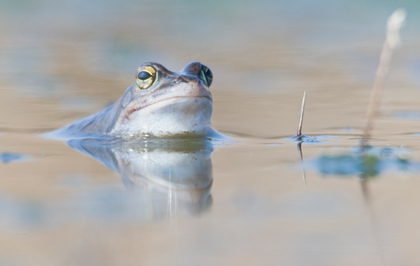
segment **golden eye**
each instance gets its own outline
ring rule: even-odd
[[[143,90],[148,88],[153,84],[156,79],[157,74],[155,68],[151,66],[145,66],[139,70],[137,75],[136,78],[136,83],[139,88]]]

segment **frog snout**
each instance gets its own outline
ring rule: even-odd
[[[176,77],[175,77],[172,82],[177,84],[178,83],[182,82],[191,83],[198,83],[198,77],[194,76],[189,76],[181,75]]]

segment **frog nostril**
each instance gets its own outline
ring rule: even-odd
[[[172,82],[174,83],[178,83],[182,81],[183,79],[179,76],[175,78],[174,78]]]

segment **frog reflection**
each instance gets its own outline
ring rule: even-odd
[[[161,218],[180,211],[192,214],[198,214],[208,209],[212,203],[210,192],[212,181],[212,171],[211,154],[213,150],[213,144],[208,139],[187,139],[183,140],[159,139],[149,139],[130,141],[131,142],[119,140],[108,141],[95,139],[73,140],[68,142],[69,146],[96,159],[120,175],[123,183],[129,189],[140,195],[141,201],[139,208],[153,218]]]

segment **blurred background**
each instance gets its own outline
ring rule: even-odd
[[[144,0],[63,1],[51,0],[0,0],[0,265],[280,265],[419,265],[418,251],[418,177],[420,108],[417,100],[420,96],[420,2],[412,0],[400,1],[312,1],[244,0],[238,1]],[[101,164],[101,154],[92,153],[85,144],[66,145],[61,142],[39,138],[36,134],[60,127],[76,119],[98,111],[119,98],[134,81],[137,67],[147,61],[159,62],[171,71],[179,71],[190,61],[199,61],[211,68],[215,78],[211,88],[214,100],[213,126],[222,133],[243,137],[233,144],[201,146],[186,151],[179,147],[164,149],[114,147],[100,151],[115,159],[111,170]],[[385,34],[386,22],[391,13],[400,6],[407,10],[407,22],[401,33],[402,45],[394,55],[382,100],[381,114],[376,120],[371,144],[379,149],[397,150],[396,159],[382,160],[368,188],[360,183],[359,169],[350,162],[351,171],[325,170],[325,163],[341,163],[335,154],[351,151],[358,144]],[[171,180],[157,186],[136,180],[152,172],[130,173],[136,188],[127,185],[122,169],[129,169],[122,162],[123,153],[133,159],[130,164],[146,165],[154,171],[152,181],[172,171],[189,178],[181,181],[182,189]],[[303,146],[307,184],[303,183],[296,144],[286,138],[295,135],[300,109],[301,98],[304,90],[308,92],[304,132],[324,141]],[[198,191],[183,193],[200,171],[203,179]],[[405,171],[394,164],[402,158],[410,163]],[[182,168],[193,160],[195,169]],[[158,165],[145,160],[145,153]]]
[[[54,128],[86,113],[90,113],[121,96],[123,92],[133,81],[133,76],[138,66],[147,61],[159,62],[174,71],[182,69],[189,61],[200,61],[212,68],[216,80],[212,88],[216,98],[215,118],[213,123],[220,128],[266,136],[290,133],[289,127],[283,133],[284,123],[291,111],[276,99],[281,96],[291,101],[298,100],[289,94],[296,92],[299,98],[303,90],[314,91],[311,97],[322,98],[324,111],[330,113],[336,92],[341,95],[340,104],[351,108],[359,102],[365,102],[373,81],[385,33],[385,22],[392,11],[398,7],[405,7],[409,13],[406,26],[403,30],[403,47],[394,60],[389,82],[390,86],[418,86],[418,18],[419,6],[416,1],[328,1],[319,4],[308,1],[227,1],[204,3],[185,1],[25,1],[1,1],[1,43],[0,80],[2,84],[2,113],[8,113],[8,118],[2,121],[3,128],[35,129]],[[26,101],[27,109],[33,101],[43,101],[30,111],[16,108],[16,99]],[[265,128],[267,121],[278,120],[273,130]],[[231,122],[245,119],[254,121],[242,126]],[[267,95],[275,96],[273,102],[260,99]],[[336,120],[341,120],[348,111],[337,113]],[[357,106],[355,112],[365,113],[365,108]],[[57,118],[64,121],[56,124]],[[226,116],[230,119],[217,119]],[[362,87],[366,90],[358,91]]]

